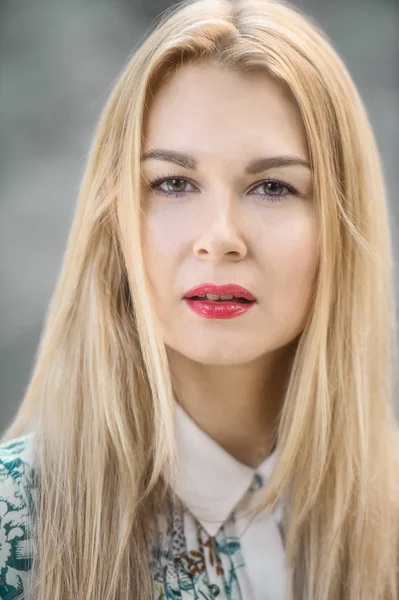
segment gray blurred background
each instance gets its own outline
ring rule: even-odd
[[[30,376],[44,318],[61,263],[87,153],[100,111],[122,66],[158,15],[172,3],[164,0],[6,0],[0,0],[0,383],[0,432],[9,424],[22,398]],[[346,63],[362,95],[372,123],[383,160],[387,184],[397,260],[399,256],[399,246],[396,241],[398,228],[399,106],[399,0],[296,0],[294,3],[319,22]]]

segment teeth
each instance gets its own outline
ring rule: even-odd
[[[221,295],[215,294],[203,294],[201,295],[197,295],[197,298],[202,299],[206,299],[214,301],[220,300],[222,301],[236,299],[243,301],[243,299],[241,296],[232,294]]]
[[[217,300],[221,297],[219,295],[215,294],[206,294],[206,297],[210,300]]]
[[[203,297],[205,297],[210,300],[230,300],[234,298],[234,295],[232,294],[223,295],[211,294],[207,294]]]

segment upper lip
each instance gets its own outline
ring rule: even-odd
[[[184,298],[189,298],[200,295],[209,294],[225,295],[232,294],[236,296],[239,296],[251,301],[256,301],[256,299],[248,290],[243,287],[239,285],[234,283],[230,283],[222,285],[218,285],[211,283],[203,283],[192,288],[185,293]]]

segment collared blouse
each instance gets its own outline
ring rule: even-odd
[[[153,525],[149,556],[154,585],[154,600],[282,600],[286,599],[284,540],[281,526],[282,508],[281,502],[273,512],[263,510],[256,518],[251,518],[250,510],[259,502],[265,482],[270,475],[276,458],[276,450],[255,470],[236,460],[202,430],[176,402],[175,409],[175,425],[178,461],[175,488],[179,502],[169,511],[161,511]],[[37,482],[36,472],[32,465],[33,433],[0,445],[0,598],[6,600],[22,598],[29,588],[29,577],[33,561],[32,538],[28,517],[33,512]]]

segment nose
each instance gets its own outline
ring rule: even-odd
[[[210,202],[209,212],[209,216],[205,218],[200,232],[197,237],[193,246],[193,252],[198,258],[205,259],[210,259],[216,262],[226,259],[234,262],[242,260],[247,255],[247,245],[244,238],[242,222],[239,209],[232,198],[221,198],[216,202]]]

